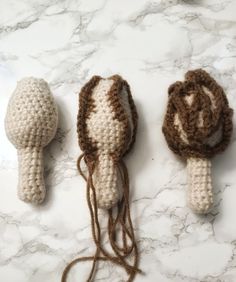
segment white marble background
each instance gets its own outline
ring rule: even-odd
[[[172,82],[182,79],[185,72],[190,69],[202,67],[211,73],[225,89],[231,106],[236,110],[236,68],[236,1],[230,0],[103,0],[0,0],[0,190],[0,282],[60,282],[60,275],[67,261],[79,255],[87,255],[95,252],[91,237],[89,216],[85,196],[85,184],[76,169],[76,159],[80,153],[76,136],[77,94],[83,84],[94,74],[108,76],[117,73],[123,76],[130,84],[140,117],[136,146],[126,161],[130,171],[132,195],[132,214],[141,255],[140,266],[146,274],[137,276],[136,281],[165,282],[236,282],[236,154],[235,133],[227,151],[213,160],[213,178],[216,204],[211,214],[205,217],[196,216],[185,205],[186,174],[185,163],[180,162],[168,149],[161,131],[161,127],[167,101],[167,88]],[[42,77],[49,82],[60,110],[60,126],[56,138],[45,151],[46,181],[48,188],[48,198],[41,207],[33,207],[20,201],[16,196],[17,178],[17,166],[16,151],[6,138],[3,123],[8,100],[18,80],[25,76]],[[125,281],[126,274],[109,265],[98,273],[97,281],[112,282]],[[84,281],[90,264],[78,264],[72,271],[68,281]]]

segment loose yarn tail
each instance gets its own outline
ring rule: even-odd
[[[123,189],[123,195],[117,206],[117,211],[115,217],[113,208],[108,210],[108,234],[111,247],[115,255],[112,255],[106,251],[102,245],[101,238],[101,231],[98,216],[98,210],[96,198],[96,193],[92,177],[96,165],[96,161],[87,161],[83,153],[78,159],[77,166],[78,170],[87,183],[87,201],[91,218],[91,226],[93,239],[96,245],[96,251],[94,256],[88,256],[74,259],[65,268],[62,275],[61,282],[66,282],[67,276],[70,270],[76,263],[84,261],[91,261],[93,262],[87,282],[92,282],[96,269],[96,265],[98,261],[110,261],[124,268],[129,276],[127,282],[132,282],[134,279],[136,274],[142,272],[138,267],[138,250],[135,238],[134,231],[130,214],[129,199],[129,181],[128,172],[125,163],[121,160],[118,165],[119,171],[121,176]],[[88,168],[88,177],[86,177],[81,168],[81,160],[84,158]],[[117,241],[117,233],[120,227],[122,238],[122,246],[119,245]],[[133,252],[133,265],[130,265],[127,261],[128,257],[130,257]],[[128,245],[128,240],[130,241],[130,245]]]
[[[119,259],[124,262],[124,267],[128,265],[129,267],[128,271],[127,271],[130,276],[128,281],[132,281],[134,278],[137,272],[141,272],[138,268],[138,250],[135,238],[133,226],[130,214],[129,199],[129,178],[127,169],[125,163],[121,160],[119,164],[119,169],[123,185],[123,196],[121,200],[118,204],[116,216],[114,219],[113,215],[113,211],[111,208],[109,211],[108,229],[109,233],[109,238],[111,246],[114,252]],[[122,247],[117,242],[117,233],[120,225],[122,236]],[[127,263],[126,260],[133,252],[133,264],[131,268]],[[128,245],[128,240],[130,241],[130,245]]]

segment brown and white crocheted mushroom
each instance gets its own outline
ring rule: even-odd
[[[87,200],[91,218],[92,232],[93,238],[97,248],[94,256],[78,258],[68,264],[63,273],[62,278],[62,282],[66,281],[67,274],[75,262],[90,260],[94,261],[88,280],[92,282],[95,270],[95,263],[99,260],[106,260],[114,263],[124,268],[130,277],[127,281],[133,281],[136,273],[141,271],[137,268],[138,262],[138,254],[136,242],[130,214],[129,201],[129,185],[128,172],[122,159],[130,150],[135,140],[137,125],[137,114],[128,83],[119,76],[115,75],[106,79],[98,76],[94,76],[85,84],[80,93],[79,98],[79,110],[77,122],[77,127],[79,143],[81,149],[83,153],[78,160],[78,168],[81,174],[87,182]],[[107,235],[110,243],[110,251],[107,251],[101,233],[98,212],[98,208],[107,211],[107,233],[104,229],[104,235]],[[89,171],[85,175],[80,167],[80,163],[83,158]],[[117,232],[121,232],[121,236],[117,236]],[[121,243],[117,238],[122,237]],[[133,263],[130,262],[130,256]]]
[[[9,101],[7,112],[5,119],[5,127],[8,138],[16,148],[18,153],[19,170],[18,191],[19,198],[24,201],[39,204],[44,200],[46,191],[43,175],[43,149],[54,137],[57,129],[58,117],[58,111],[48,85],[44,80],[31,77],[25,78],[18,82],[15,90]]]
[[[211,176],[211,163],[210,158],[216,154],[225,150],[229,143],[232,131],[232,110],[229,106],[226,96],[221,86],[204,70],[199,69],[192,71],[186,73],[184,82],[176,82],[169,87],[169,98],[163,126],[163,132],[169,147],[173,152],[187,159],[188,181],[188,202],[190,207],[197,213],[208,213],[213,204],[213,196]]]
[[[96,167],[94,173],[94,182],[96,189],[97,206],[104,209],[108,209],[114,206],[120,197],[117,187],[117,163],[130,149],[134,142],[136,132],[137,120],[137,115],[128,84],[120,76],[117,75],[105,80],[98,76],[93,77],[82,89],[80,95],[80,105],[78,119],[78,126],[79,144],[85,155],[86,162],[97,160]]]

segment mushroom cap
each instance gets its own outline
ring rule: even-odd
[[[172,151],[181,156],[187,158],[191,157],[204,158],[209,158],[222,151],[226,148],[229,143],[233,128],[232,121],[232,116],[233,112],[228,103],[227,98],[223,90],[209,74],[203,70],[197,69],[186,73],[184,82],[177,81],[169,87],[169,96],[167,110],[162,129],[169,147]]]
[[[47,82],[42,79],[27,77],[19,81],[9,101],[9,102],[5,119],[5,127],[7,136],[13,145],[18,149],[29,147],[44,147],[50,142],[55,135],[58,121],[58,113],[57,108]]]
[[[79,143],[80,147],[88,159],[89,158],[93,159],[97,154],[102,152],[112,155],[114,160],[118,160],[128,153],[131,149],[135,141],[138,117],[136,109],[128,83],[119,75],[115,75],[105,79],[99,76],[92,77],[82,88],[79,97],[79,110],[77,120],[77,128]]]

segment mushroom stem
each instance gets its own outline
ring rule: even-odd
[[[19,171],[18,190],[18,194],[21,200],[37,204],[41,203],[44,200],[46,191],[45,190],[45,185],[43,175],[44,170],[43,169],[43,150],[41,147],[35,148],[37,147],[28,147],[23,149],[18,149]]]
[[[117,187],[118,180],[118,176],[117,167],[113,160],[112,156],[102,153],[99,156],[97,166],[95,170],[94,181],[96,192],[97,204],[99,208],[104,209],[109,209],[114,206],[117,202],[119,198],[119,193]]]
[[[187,158],[188,184],[188,203],[190,208],[197,213],[202,214],[208,213],[211,208],[213,204],[212,179],[211,181],[211,161],[207,159],[197,158]]]

